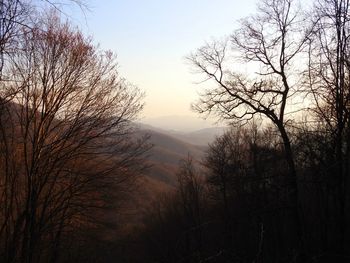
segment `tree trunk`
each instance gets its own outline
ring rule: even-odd
[[[285,158],[288,166],[287,191],[289,197],[288,201],[290,205],[293,218],[294,218],[296,235],[297,242],[296,247],[298,253],[297,258],[297,262],[304,262],[307,260],[305,239],[305,235],[304,231],[303,224],[302,208],[299,196],[299,191],[297,175],[293,154],[289,137],[283,124],[278,125],[279,130],[283,141]]]

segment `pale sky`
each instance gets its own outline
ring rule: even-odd
[[[87,18],[83,18],[82,12],[72,8],[67,12],[73,21],[88,35],[92,35],[95,42],[100,44],[101,48],[111,50],[117,54],[120,72],[122,76],[146,92],[146,105],[141,117],[155,117],[167,115],[197,115],[190,110],[190,104],[198,98],[197,94],[201,86],[195,83],[199,77],[191,73],[191,67],[186,63],[185,56],[194,51],[213,38],[220,38],[229,35],[237,26],[237,20],[255,12],[256,0],[172,0],[86,0],[91,10],[84,13]]]

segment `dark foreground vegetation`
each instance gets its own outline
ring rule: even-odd
[[[240,21],[240,28],[226,39],[206,44],[187,58],[195,70],[212,84],[192,107],[200,113],[213,115],[232,124],[231,129],[210,144],[203,160],[195,160],[190,155],[179,163],[176,187],[170,186],[163,192],[146,181],[143,172],[147,166],[146,155],[150,147],[146,137],[137,137],[132,122],[142,109],[142,92],[119,76],[113,53],[98,49],[92,41],[60,18],[60,4],[47,1],[2,0],[0,6],[0,262],[277,262],[350,262],[350,179],[350,27],[349,0],[318,0],[310,10],[303,10],[295,0],[260,0],[257,14]],[[84,6],[78,1],[65,1],[70,4]]]

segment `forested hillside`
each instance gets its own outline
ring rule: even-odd
[[[206,147],[197,146],[182,141],[172,136],[171,133],[165,131],[161,132],[151,128],[152,129],[143,129],[138,132],[140,137],[149,135],[150,137],[148,141],[153,147],[148,152],[148,157],[147,159],[150,166],[146,173],[150,177],[157,180],[164,182],[171,186],[175,186],[177,181],[176,177],[177,169],[180,160],[185,159],[189,155],[193,156],[198,162],[203,158]]]

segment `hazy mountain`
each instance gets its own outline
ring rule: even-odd
[[[141,135],[147,134],[151,136],[150,141],[153,145],[148,161],[152,166],[147,173],[147,176],[155,180],[158,180],[169,185],[174,185],[176,182],[176,173],[178,169],[179,161],[186,158],[190,154],[195,160],[200,161],[204,155],[206,147],[191,144],[183,141],[165,132],[158,131],[151,127],[148,129],[141,125],[144,128],[138,132]]]
[[[215,121],[208,120],[204,120],[200,118],[189,116],[180,116],[174,115],[172,116],[165,116],[153,118],[147,118],[142,120],[141,122],[164,130],[171,130],[181,132],[191,132],[202,129],[215,127],[214,122]]]
[[[184,131],[180,131],[172,129],[173,130],[168,130],[161,128],[152,126],[152,125],[142,123],[138,123],[137,125],[139,129],[153,131],[168,135],[182,141],[193,145],[202,146],[206,146],[213,141],[216,137],[220,136],[226,131],[228,127],[214,127],[206,128],[188,132]]]
[[[211,127],[213,128],[209,128],[201,129],[196,131],[184,133],[185,132],[178,132],[170,131],[170,134],[175,137],[185,142],[193,144],[193,145],[206,146],[210,143],[213,142],[216,137],[220,136],[224,133],[227,128],[228,127]]]
[[[210,143],[218,136],[222,135],[227,128],[228,127],[211,127],[188,132],[184,131],[166,130],[165,125],[161,127],[155,127],[149,124],[141,123],[137,123],[136,127],[140,130],[138,131],[139,137],[146,134],[150,135],[150,141],[153,145],[148,161],[151,166],[151,168],[147,171],[146,178],[150,184],[150,188],[157,192],[157,189],[165,189],[172,187],[176,184],[176,174],[179,168],[179,160],[187,158],[188,154],[189,154],[199,163],[204,156],[209,143]]]

